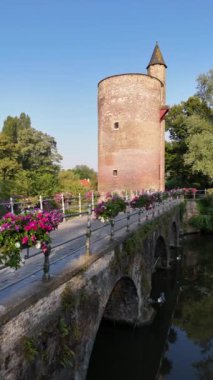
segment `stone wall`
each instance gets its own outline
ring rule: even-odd
[[[127,323],[140,324],[150,322],[154,315],[154,310],[148,301],[152,288],[152,275],[155,270],[156,260],[162,255],[163,260],[168,262],[170,258],[170,245],[174,240],[174,224],[178,233],[180,227],[179,206],[156,219],[135,229],[123,238],[117,239],[100,253],[86,258],[60,284],[52,279],[47,285],[43,284],[39,287],[35,284],[36,297],[31,297],[23,303],[21,308],[18,300],[15,307],[7,311],[0,316],[0,337],[1,341],[0,352],[0,378],[6,380],[21,380],[36,379],[55,380],[62,379],[85,380],[92,349],[98,328],[103,317]]]
[[[188,223],[189,219],[194,216],[197,216],[199,213],[197,206],[196,200],[190,199],[186,201],[186,204],[183,223],[183,232],[187,234],[199,232],[199,229],[192,226]]]

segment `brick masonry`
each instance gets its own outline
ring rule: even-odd
[[[148,74],[127,74],[117,75],[103,79],[99,84],[98,89],[98,117],[99,131],[98,150],[99,164],[98,187],[100,192],[130,190],[164,190],[164,121],[160,122],[160,108],[165,105],[165,65],[155,64],[148,67]],[[117,170],[117,175],[113,175],[113,170]],[[115,123],[118,123],[117,128]]]

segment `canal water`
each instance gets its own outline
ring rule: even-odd
[[[206,236],[192,235],[184,238],[182,259],[171,271],[158,271],[153,278],[154,287],[153,292],[153,297],[163,291],[166,297],[166,302],[161,306],[156,306],[156,317],[151,325],[140,328],[134,328],[102,321],[97,336],[88,371],[87,380],[193,380],[213,380],[213,235]]]

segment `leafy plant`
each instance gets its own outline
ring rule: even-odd
[[[97,219],[99,219],[104,222],[108,221],[116,217],[119,213],[120,212],[124,212],[126,209],[126,203],[122,198],[117,195],[112,195],[114,196],[109,196],[107,200],[100,203],[98,205],[94,210]]]
[[[137,196],[132,199],[130,203],[130,206],[133,208],[139,208],[146,207],[144,208],[149,209],[152,204],[153,204],[154,200],[154,199],[153,195],[146,194],[142,194],[142,195]]]
[[[60,318],[58,326],[59,331],[61,335],[61,337],[64,337],[69,335],[69,328],[65,322],[63,318]]]
[[[195,227],[206,233],[213,233],[213,195],[210,194],[204,198],[197,201],[198,208],[199,212],[199,215],[195,216],[192,217],[189,221],[190,224]]]
[[[62,217],[61,213],[57,211],[47,212],[36,211],[34,212],[17,215],[10,213],[8,213],[0,219],[0,263],[4,264],[17,269],[20,265],[21,258],[20,254],[22,249],[27,246],[36,246],[36,248],[41,248],[44,254],[48,252],[48,245],[51,240],[49,233],[53,230],[57,228],[58,224],[62,221]]]
[[[73,351],[71,350],[67,344],[63,344],[61,349],[60,356],[60,364],[65,368],[74,366],[73,365],[73,359],[75,355]]]
[[[38,353],[38,352],[35,341],[33,338],[23,337],[22,341],[24,354],[25,358],[28,362],[30,362],[34,361]]]

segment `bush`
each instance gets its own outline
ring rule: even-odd
[[[213,215],[198,215],[200,216],[195,216],[190,219],[189,222],[192,226],[198,228],[201,232],[206,233],[213,233]]]

